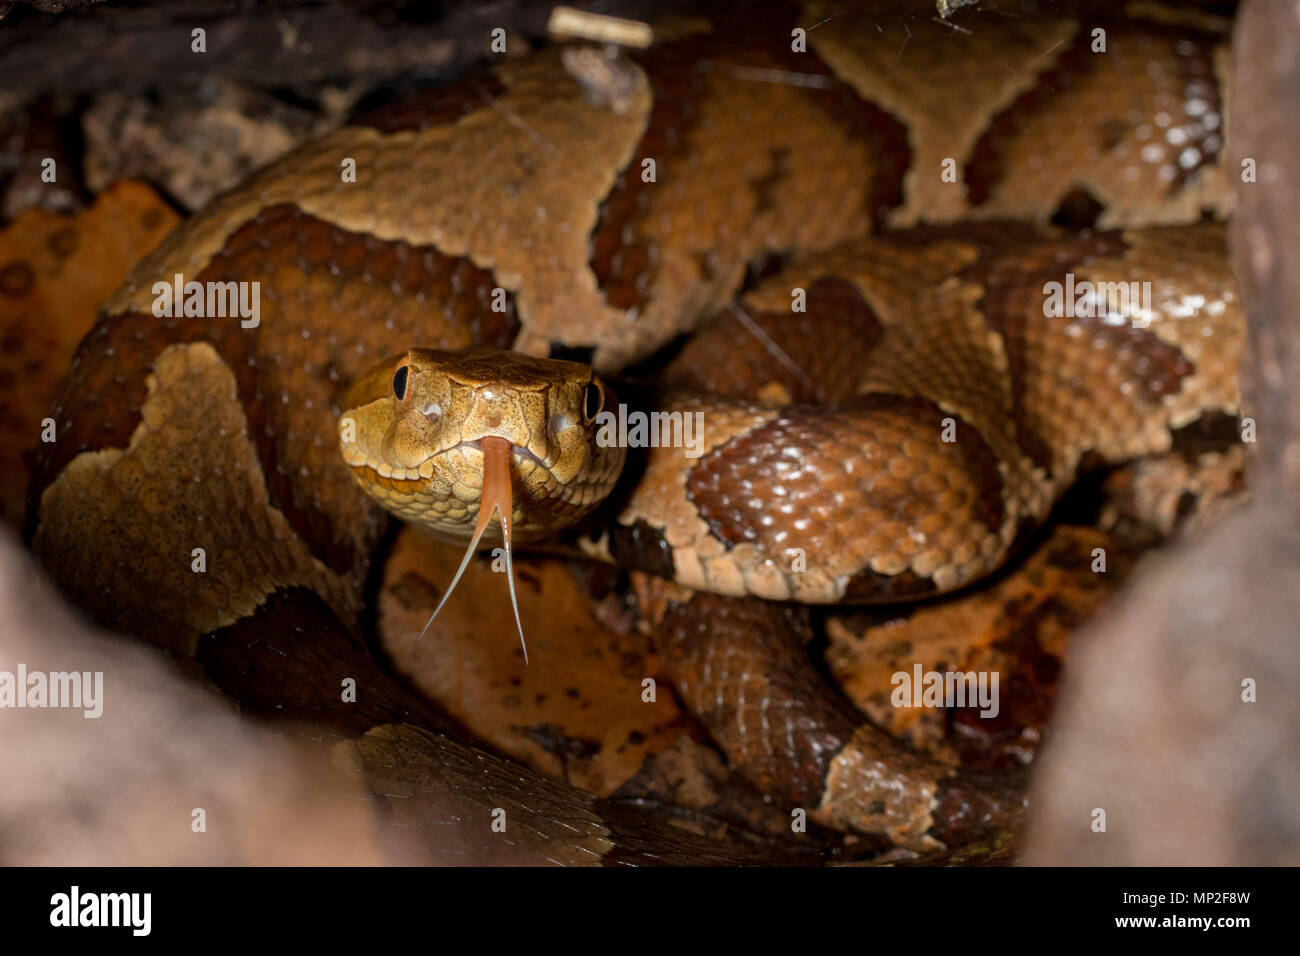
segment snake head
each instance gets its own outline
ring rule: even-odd
[[[599,445],[596,417],[613,399],[609,390],[586,365],[477,348],[456,352],[412,349],[371,369],[354,382],[345,395],[339,422],[341,450],[359,485],[398,517],[424,526],[443,538],[460,542],[474,536],[484,491],[485,439],[507,442],[514,541],[537,540],[575,522],[594,509],[613,487],[623,466],[624,449]],[[499,539],[493,530],[488,543]]]
[[[511,558],[512,542],[540,538],[585,516],[610,493],[623,466],[625,450],[599,444],[597,417],[611,397],[591,369],[577,363],[533,358],[515,353],[477,349],[454,352],[414,349],[372,368],[351,386],[344,398],[339,424],[341,451],[359,485],[395,515],[424,526],[445,539],[468,542],[461,565],[425,628],[430,626],[456,586],[481,543],[503,543],[510,596],[522,644],[523,640]]]

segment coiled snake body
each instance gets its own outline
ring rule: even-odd
[[[1243,325],[1215,219],[1225,212],[1221,50],[1215,37],[1182,26],[975,14],[964,26],[820,7],[755,24],[677,25],[645,53],[613,59],[555,46],[382,110],[289,155],[185,223],[136,268],[83,343],[54,403],[59,441],[43,449],[33,494],[33,546],[66,591],[104,622],[190,656],[250,711],[309,717],[356,739],[363,770],[422,760],[440,784],[433,803],[463,822],[504,805],[524,824],[509,834],[464,835],[465,854],[574,862],[728,860],[703,837],[648,832],[635,816],[477,750],[374,663],[362,640],[366,574],[390,509],[463,541],[497,505],[521,542],[567,527],[589,555],[676,582],[644,589],[677,690],[743,776],[829,825],[922,851],[1008,824],[1024,802],[1014,787],[936,768],[876,731],[826,690],[803,650],[806,625],[792,603],[881,602],[953,591],[996,569],[1043,519],[1082,465],[1168,452],[1182,430],[1238,415],[1236,372]],[[626,451],[596,442],[596,417],[624,401],[618,371],[651,355],[693,332],[656,378],[646,408],[703,422],[697,456],[675,446],[637,450],[609,500]],[[187,281],[260,283],[260,321],[152,313],[154,283],[179,275]],[[354,705],[336,701],[338,674],[362,675],[369,691]],[[1119,315],[1080,291],[1121,287],[1135,295]],[[755,262],[771,268],[728,308]],[[791,29],[820,22],[801,48]]]

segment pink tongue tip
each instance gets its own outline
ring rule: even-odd
[[[505,439],[488,435],[480,440],[484,461],[479,510],[475,529],[460,566],[442,599],[417,639],[421,640],[457,585],[495,514],[499,520],[504,548],[509,593],[526,665],[528,661],[527,650],[519,614],[513,572],[511,542],[511,530],[513,497],[510,470],[512,444]]]

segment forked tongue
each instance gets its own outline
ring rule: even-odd
[[[510,523],[512,519],[512,488],[510,472],[511,442],[499,437],[483,437],[481,441],[484,463],[480,503],[476,527],[459,568],[417,641],[423,637],[451,595],[464,573],[495,513],[500,523],[503,539],[509,592],[526,664],[528,659],[518,608],[513,574]]]

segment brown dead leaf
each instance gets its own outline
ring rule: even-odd
[[[494,573],[490,557],[474,560],[438,619],[419,643],[415,641],[460,561],[462,551],[433,541],[408,527],[402,531],[385,568],[379,608],[379,627],[383,644],[398,670],[479,738],[547,774],[604,797],[639,771],[647,757],[667,748],[691,727],[659,673],[659,665],[644,635],[616,632],[596,619],[589,596],[579,588],[563,560],[516,556],[515,565],[521,620],[528,643],[529,664],[524,663],[503,573]],[[644,679],[656,679],[656,701],[642,702]]]
[[[950,713],[943,709],[893,706],[893,674],[933,671],[998,671],[1001,712],[993,719],[971,718],[978,708],[958,708],[951,721],[974,744],[1030,760],[1047,719],[1059,680],[1059,670],[1071,633],[1098,610],[1128,573],[1131,562],[1114,540],[1091,528],[1063,525],[1019,567],[990,586],[946,600],[894,610],[844,612],[828,618],[828,666],[848,697],[880,727],[937,757],[953,759],[971,743],[948,734]],[[1092,572],[1093,548],[1106,548],[1108,566],[1105,574]]]

